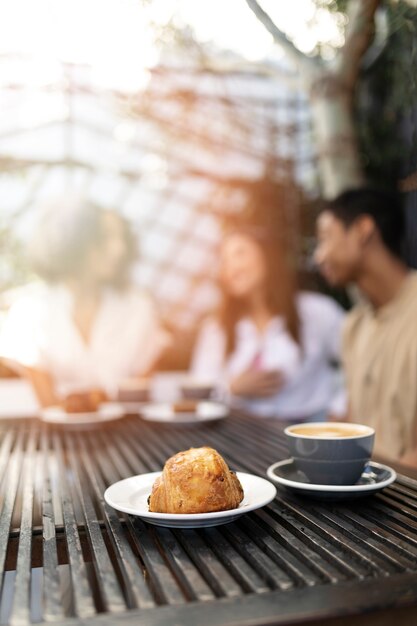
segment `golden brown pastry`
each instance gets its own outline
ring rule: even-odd
[[[93,389],[87,392],[70,393],[63,401],[63,407],[66,412],[71,413],[96,412],[100,404],[108,400],[106,395],[101,389]]]
[[[177,453],[166,462],[161,476],[155,480],[149,500],[149,508],[150,512],[169,513],[203,513],[227,510],[237,508],[242,500],[244,495],[242,487],[236,475],[228,467],[221,455],[211,447],[191,448],[191,449]]]
[[[189,400],[184,400],[173,403],[173,407],[174,413],[196,413],[196,412],[198,408],[198,402],[193,401]]]

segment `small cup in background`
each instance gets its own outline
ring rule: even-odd
[[[136,379],[132,378],[124,381],[119,385],[117,397],[120,402],[134,403],[149,402],[151,394],[151,387],[149,379]]]
[[[183,398],[187,400],[206,400],[210,398],[214,390],[214,384],[211,382],[202,380],[194,379],[187,379],[180,384],[180,390]]]
[[[374,441],[375,432],[371,427],[350,423],[322,422],[318,423],[291,425],[284,430],[290,452],[296,467],[305,474],[312,483],[332,485],[353,485],[358,481],[367,463],[371,457]]]

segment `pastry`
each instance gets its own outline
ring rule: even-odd
[[[93,389],[87,392],[78,392],[67,395],[63,402],[63,407],[66,412],[71,413],[95,412],[104,401],[108,400],[106,395],[101,389]]]
[[[174,413],[196,413],[198,408],[198,403],[194,401],[190,400],[182,400],[184,401],[179,401],[172,404]]]
[[[241,484],[235,473],[230,470],[221,455],[211,447],[201,447],[179,452],[167,460],[162,473],[153,484],[152,491],[148,500],[150,512],[186,514],[214,512],[233,509],[238,507],[244,496]]]

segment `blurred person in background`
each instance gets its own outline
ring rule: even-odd
[[[26,293],[12,305],[4,324],[0,338],[0,355],[17,368],[31,381],[41,406],[57,405],[69,394],[81,391],[100,390],[107,397],[114,396],[120,383],[128,377],[144,375],[149,372],[167,341],[165,333],[161,330],[154,305],[150,297],[133,287],[130,280],[130,270],[136,255],[136,244],[130,225],[118,212],[100,208],[77,196],[67,196],[50,200],[42,206],[28,250],[31,267],[43,281],[29,287]]]
[[[417,272],[410,269],[402,259],[401,251],[405,230],[405,221],[399,195],[395,192],[370,188],[351,189],[326,204],[317,221],[318,242],[315,256],[325,278],[333,285],[356,284],[364,300],[356,305],[347,317],[343,335],[343,359],[346,375],[349,405],[349,420],[376,428],[375,453],[417,468]]]
[[[226,387],[232,403],[256,415],[267,417],[276,417],[286,421],[316,421],[327,417],[344,418],[346,409],[343,385],[337,383],[333,362],[339,360],[341,331],[344,313],[337,303],[328,297],[313,293],[297,291],[295,272],[290,263],[283,241],[274,225],[265,226],[241,224],[228,233],[221,244],[220,261],[220,283],[222,302],[218,314],[206,320],[203,324],[197,340],[192,360],[191,373],[195,378],[215,381],[219,388]]]

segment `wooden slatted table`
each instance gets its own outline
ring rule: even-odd
[[[127,476],[159,470],[170,455],[189,446],[213,445],[234,469],[264,475],[269,464],[288,456],[280,423],[236,415],[211,425],[187,427],[153,425],[131,416],[95,431],[71,432],[44,425],[34,419],[0,422],[0,567],[1,571],[0,624],[22,625],[37,623],[163,626],[177,624],[193,626],[317,623],[342,624],[363,624],[417,624],[417,481],[401,474],[397,482],[378,494],[355,502],[325,503],[298,498],[279,488],[277,498],[268,506],[224,526],[194,530],[174,530],[148,526],[139,519],[118,513],[104,503],[103,492],[108,485]]]

